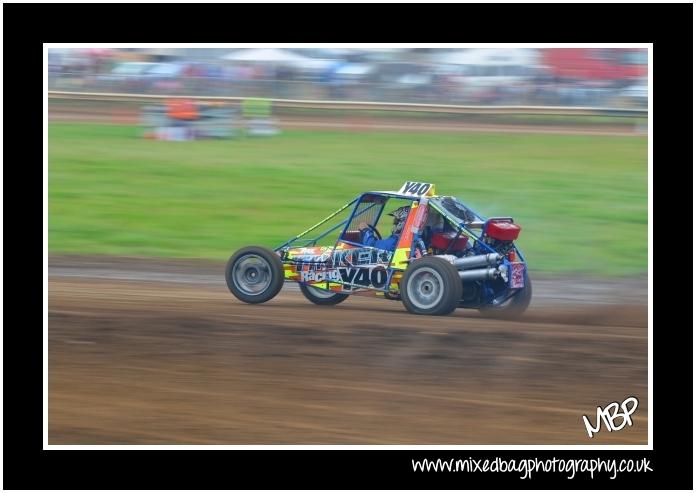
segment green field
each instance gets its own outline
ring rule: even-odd
[[[49,252],[225,259],[238,247],[249,244],[276,246],[324,217],[363,191],[397,189],[406,179],[433,182],[439,194],[456,195],[482,215],[512,215],[523,228],[518,245],[523,249],[533,271],[552,273],[584,273],[610,276],[647,273],[648,201],[647,138],[639,137],[461,133],[369,133],[322,131],[288,131],[274,138],[186,142],[166,142],[141,139],[138,128],[120,125],[49,124]]]

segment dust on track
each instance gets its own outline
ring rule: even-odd
[[[233,298],[222,283],[138,280],[99,278],[94,269],[125,271],[135,260],[114,260],[109,264],[94,258],[52,259],[49,265],[49,444],[647,444],[647,360],[648,353],[647,304],[565,305],[533,305],[522,321],[506,322],[483,319],[475,311],[461,310],[446,318],[408,315],[400,302],[354,297],[335,307],[318,307],[306,301],[298,291],[284,289],[278,297],[263,305],[246,305]],[[641,400],[632,425],[612,434],[604,430],[589,440],[580,416],[594,414],[596,407],[623,400],[630,394]],[[190,262],[149,262],[153,272],[192,275]],[[86,277],[64,275],[68,265],[81,265],[94,274]],[[213,275],[217,263],[197,263],[196,273]]]

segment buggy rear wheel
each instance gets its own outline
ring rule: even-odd
[[[344,301],[349,296],[348,294],[332,292],[333,291],[317,288],[317,287],[304,284],[299,284],[300,289],[304,296],[313,303],[320,305],[336,305]]]
[[[225,275],[227,286],[234,296],[244,302],[253,304],[266,302],[276,296],[282,287],[284,280],[283,264],[278,255],[273,251],[267,248],[258,246],[250,246],[238,250],[229,260],[226,266]]]
[[[407,269],[400,284],[402,302],[408,311],[415,314],[428,315],[447,315],[454,311],[462,294],[462,284],[456,268],[452,264],[441,258],[435,257],[425,257],[411,263]]]
[[[532,285],[528,275],[525,271],[524,278],[524,287],[520,289],[507,300],[499,305],[489,305],[479,308],[479,312],[486,317],[491,318],[511,320],[520,317],[526,310],[531,302],[532,292]]]

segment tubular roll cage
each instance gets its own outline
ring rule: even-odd
[[[463,234],[474,240],[476,247],[487,253],[496,253],[493,248],[481,240],[488,222],[501,219],[512,220],[508,217],[493,217],[486,219],[467,206],[464,206],[480,220],[469,223],[462,221],[444,207],[437,203],[438,199],[450,198],[456,200],[454,197],[446,196],[415,197],[392,192],[373,191],[361,194],[322,220],[274,249],[275,253],[279,253],[285,248],[316,246],[318,241],[340,228],[345,228],[334,244],[329,258],[333,259],[338,243],[343,242],[360,246],[351,241],[342,239],[348,226],[358,214],[362,214],[376,206],[381,206],[374,220],[375,224],[379,221],[387,201],[369,203],[366,207],[358,211],[358,207],[355,207],[348,218],[326,229],[313,238],[305,239],[299,244],[293,244],[301,239],[356,203],[360,204],[365,196],[375,195],[389,198],[406,199],[412,202],[417,201],[432,208],[443,216],[447,221],[457,232],[450,246]],[[393,256],[386,268],[387,274],[387,280],[384,288],[375,288],[342,281],[341,283],[362,289],[366,289],[384,292],[388,292],[394,272],[402,272],[403,269],[392,267]],[[302,265],[326,265],[327,261],[303,261]],[[414,237],[411,247],[411,255],[413,255],[414,244],[420,240],[420,231]],[[472,227],[480,227],[482,231],[481,236],[472,231]],[[297,263],[294,259],[282,258],[283,262],[292,264]],[[526,262],[520,251],[515,246],[515,251],[522,261]],[[327,280],[327,287],[331,281]]]

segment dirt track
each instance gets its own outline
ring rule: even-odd
[[[355,297],[336,307],[316,307],[304,299],[298,290],[287,289],[266,305],[250,306],[237,301],[227,290],[220,271],[218,284],[208,277],[219,268],[214,264],[151,263],[150,271],[171,277],[156,277],[136,261],[106,262],[81,258],[68,260],[52,258],[49,268],[49,444],[647,444],[647,303],[597,304],[556,304],[542,293],[521,322],[505,322],[483,319],[475,312],[461,310],[448,317],[421,317],[408,314],[401,303]],[[630,395],[641,401],[631,426],[617,432],[602,431],[589,440],[580,416]],[[113,272],[129,272],[126,267],[141,273],[140,279],[114,277]],[[632,299],[642,299],[642,289]]]

